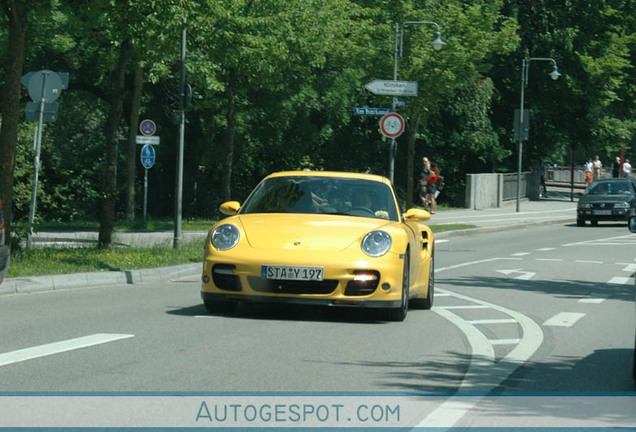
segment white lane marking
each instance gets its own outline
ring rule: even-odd
[[[561,262],[565,261],[563,259],[549,258],[537,258],[536,261],[549,262]]]
[[[580,319],[587,314],[581,313],[574,313],[562,312],[552,317],[546,321],[541,325],[546,326],[550,326],[571,327]]]
[[[436,245],[438,243],[445,243],[450,241],[447,239],[437,239],[439,240],[435,240]]]
[[[621,277],[615,276],[617,277],[613,277],[606,283],[611,284],[627,284],[631,282],[631,277]]]
[[[446,290],[438,289],[438,292],[449,293],[460,300],[475,302],[511,316],[521,327],[523,336],[515,347],[504,357],[499,361],[495,363],[494,349],[492,343],[473,325],[441,307],[432,307],[433,311],[452,322],[465,334],[472,348],[471,359],[467,372],[460,385],[460,389],[471,388],[478,388],[486,383],[502,382],[533,355],[542,344],[544,336],[541,327],[528,317],[515,311],[493,304]],[[485,396],[476,396],[465,400],[457,401],[451,399],[443,403],[430,413],[419,423],[416,427],[436,427],[442,423],[452,427],[469,411],[475,407]]]
[[[627,264],[623,269],[623,271],[634,272],[636,271],[636,264]],[[616,263],[620,265],[622,263]]]
[[[474,325],[477,324],[477,325],[482,324],[506,324],[515,323],[517,322],[513,319],[479,319],[481,320],[476,320],[466,321],[469,323]]]
[[[501,270],[495,270],[498,272],[509,276],[509,275],[517,273],[521,274],[519,276],[515,276],[514,279],[525,280],[529,280],[537,274],[534,272],[530,272],[524,271],[520,269],[503,269]]]
[[[607,298],[611,297],[611,294],[605,293],[592,293],[587,297],[581,299],[577,302],[582,303],[599,304],[606,300]]]
[[[443,306],[444,309],[486,309],[490,307],[486,305],[449,305],[447,306]]]
[[[83,348],[115,341],[134,337],[134,335],[128,334],[95,334],[87,336],[33,347],[0,354],[0,366],[6,365],[46,356]]]
[[[583,260],[577,260],[573,261],[576,263],[589,264],[604,264],[604,262],[603,261],[599,261]]]
[[[565,244],[561,245],[563,246],[575,246],[588,244],[592,243],[601,245],[605,244],[606,245],[613,245],[622,244],[620,243],[605,243],[611,241],[618,239],[623,240],[629,239],[631,235],[623,235],[625,236],[612,237],[599,239],[595,239],[578,242]]]
[[[556,248],[550,247],[545,247],[547,248],[541,248],[535,250],[537,251],[549,251],[556,250]]]
[[[502,258],[493,258],[468,262],[460,264],[448,266],[443,268],[438,268],[434,270],[435,274],[443,271],[450,270],[462,267],[474,265],[489,262],[503,260],[511,260],[520,261],[522,258],[509,258],[506,257]]]
[[[515,253],[510,256],[524,256],[532,254],[529,252],[517,252],[519,253]]]
[[[489,340],[492,345],[505,345],[518,344],[520,341],[520,339],[508,339],[492,340],[493,339]]]

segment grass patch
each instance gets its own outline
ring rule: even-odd
[[[474,228],[478,227],[476,225],[466,224],[445,224],[443,225],[429,225],[429,226],[434,233],[436,233],[448,231],[461,230]]]
[[[160,267],[191,263],[202,262],[203,258],[204,245],[199,242],[183,243],[179,249],[165,246],[157,246],[148,248],[118,247],[108,250],[101,250],[97,248],[45,248],[23,249],[12,251],[11,260],[7,277],[19,277],[101,271],[121,271]]]

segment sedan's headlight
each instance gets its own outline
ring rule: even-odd
[[[373,257],[377,257],[381,256],[385,254],[390,250],[392,243],[391,236],[387,232],[383,231],[372,231],[367,234],[363,239],[361,243],[361,247],[364,253],[368,255]]]
[[[617,208],[619,208],[626,209],[631,207],[630,203],[626,202],[617,202],[619,203],[615,203],[614,207]]]
[[[578,208],[583,209],[589,209],[593,207],[592,204],[588,203],[579,203],[578,206]]]
[[[213,246],[219,250],[228,250],[235,246],[238,242],[239,238],[239,231],[237,227],[233,225],[229,224],[223,224],[214,229],[210,236],[210,240]]]

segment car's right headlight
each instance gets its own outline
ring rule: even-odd
[[[385,254],[390,250],[392,243],[392,239],[390,235],[386,232],[377,230],[368,233],[363,239],[361,243],[361,247],[364,253],[372,257],[377,257],[381,256]]]
[[[578,206],[579,209],[588,209],[592,208],[592,204],[588,203],[579,203]]]
[[[221,250],[228,250],[235,246],[238,243],[240,235],[237,227],[231,224],[224,224],[215,228],[210,235],[210,240],[212,244],[216,249]]]

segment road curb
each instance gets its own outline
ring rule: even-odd
[[[0,296],[4,295],[34,293],[40,292],[73,289],[96,287],[106,285],[127,285],[170,280],[200,274],[202,267],[202,263],[191,263],[187,264],[165,267],[124,271],[92,272],[41,276],[8,278],[0,286]]]

